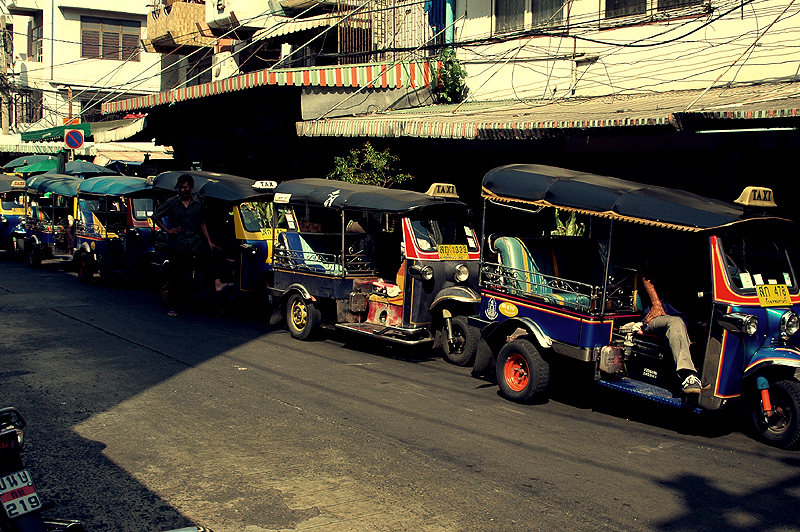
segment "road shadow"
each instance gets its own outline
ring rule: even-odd
[[[657,529],[670,532],[718,531],[723,532],[760,532],[766,530],[797,530],[800,520],[800,458],[785,458],[780,461],[799,472],[774,484],[763,485],[749,491],[734,491],[733,487],[718,486],[701,474],[691,474],[679,476],[671,479],[659,481],[660,485],[674,492],[677,499],[684,502],[684,510],[682,514],[656,524]],[[781,501],[782,512],[775,512],[773,505],[775,501]]]

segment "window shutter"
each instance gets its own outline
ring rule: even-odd
[[[100,58],[100,31],[82,30],[82,47],[81,56],[85,58]]]

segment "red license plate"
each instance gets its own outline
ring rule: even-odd
[[[41,508],[41,502],[37,494],[31,477],[29,471],[25,470],[0,477],[0,500],[8,517],[13,519]]]

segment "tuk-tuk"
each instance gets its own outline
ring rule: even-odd
[[[38,267],[44,259],[72,260],[75,246],[75,199],[79,185],[83,180],[78,177],[60,174],[41,174],[28,179],[26,183],[26,214],[24,222],[26,232],[20,251],[24,252],[30,266]]]
[[[89,283],[95,273],[147,276],[150,272],[150,265],[154,257],[154,250],[150,217],[153,211],[152,185],[142,178],[126,176],[103,176],[82,181],[78,184],[76,226],[76,249],[74,257],[80,281]]]
[[[199,171],[169,171],[147,179],[152,182],[157,204],[175,194],[178,178],[185,173],[191,175],[194,181],[193,193],[203,199],[207,214],[207,226],[214,243],[222,248],[223,264],[221,268],[222,281],[233,283],[232,290],[226,290],[225,295],[263,294],[267,286],[272,283],[272,256],[273,232],[281,230],[280,223],[273,225],[272,192],[277,183],[272,181],[251,179],[233,175]],[[170,295],[167,252],[167,235],[162,231],[156,231],[154,268],[160,284],[161,302],[169,307]],[[213,293],[213,279],[209,278],[209,265],[195,264],[192,284],[197,291]]]
[[[25,180],[16,176],[0,175],[0,250],[16,250],[16,243],[18,239],[23,239],[25,235],[25,229],[20,223],[20,218],[24,218],[25,212]]]
[[[783,239],[794,224],[763,212],[774,204],[770,189],[750,187],[732,204],[676,190],[546,166],[512,165],[494,169],[484,176],[482,190],[485,206],[480,280],[481,296],[480,314],[469,322],[482,330],[473,375],[486,377],[493,373],[504,396],[520,403],[547,397],[552,365],[571,359],[579,364],[564,364],[575,377],[584,362],[599,385],[699,413],[738,404],[749,416],[756,439],[785,449],[800,446],[800,424],[798,420],[800,352],[791,342],[798,329],[799,288]],[[642,271],[653,264],[661,265],[666,285],[658,288],[658,297],[685,321],[691,356],[701,382],[699,394],[683,394],[667,339],[641,331],[649,299],[644,293]]]
[[[275,204],[280,207],[289,229],[278,236],[274,260],[275,278],[273,293],[279,297],[291,336],[300,339],[310,338],[321,325],[332,325],[337,328],[410,345],[433,342],[438,331],[444,331],[442,342],[446,356],[454,363],[465,364],[473,358],[478,331],[466,326],[466,316],[473,314],[480,299],[477,294],[479,247],[477,238],[468,220],[470,208],[459,200],[453,185],[436,184],[426,193],[392,189],[321,179],[297,179],[279,184],[275,191]]]

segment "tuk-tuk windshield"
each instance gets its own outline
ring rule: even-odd
[[[466,245],[469,251],[478,251],[478,245],[472,227],[467,223],[451,220],[412,220],[411,222],[417,246],[423,251],[435,250],[441,245],[446,245],[457,244]]]
[[[722,238],[723,249],[729,278],[734,287],[743,291],[754,290],[756,285],[769,284],[784,284],[791,288],[796,288],[793,272],[783,244],[780,240],[773,240],[763,235],[757,236],[728,236]]]
[[[10,192],[3,195],[2,200],[2,208],[5,210],[10,210],[22,208],[24,203],[22,195],[23,195],[23,192]]]
[[[272,228],[273,212],[273,203],[265,200],[255,201],[244,202],[240,204],[240,212],[245,230],[249,232],[260,232],[264,230]],[[286,218],[284,209],[279,209],[277,222],[278,228],[286,228]]]
[[[151,216],[154,210],[154,200],[151,198],[133,198],[133,215],[136,220],[146,220],[150,216]]]

